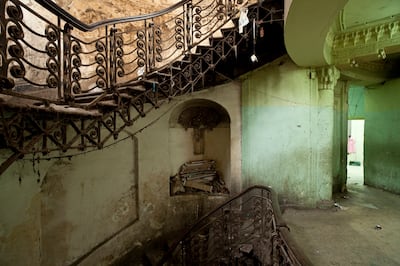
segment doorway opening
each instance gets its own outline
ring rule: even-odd
[[[348,133],[347,170],[347,185],[364,185],[364,130],[365,120],[361,119],[355,120],[348,120]]]

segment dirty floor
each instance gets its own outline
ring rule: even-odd
[[[390,193],[363,185],[363,181],[356,174],[348,178],[348,193],[335,195],[333,199],[337,204],[329,208],[304,210],[289,208],[284,211],[283,217],[291,229],[291,235],[302,249],[314,266],[343,265],[377,265],[400,265],[400,195]],[[349,173],[351,176],[353,169],[349,169]]]

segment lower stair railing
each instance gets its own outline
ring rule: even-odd
[[[311,265],[290,237],[288,228],[282,219],[276,195],[271,188],[262,186],[253,186],[228,201],[202,218],[189,229],[179,241],[175,243],[158,265]]]

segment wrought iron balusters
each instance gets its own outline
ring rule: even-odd
[[[190,228],[184,236],[159,263],[159,265],[301,265],[302,255],[294,253],[281,231],[280,225],[282,221],[278,218],[280,211],[276,204],[277,198],[270,188],[261,186],[256,186],[248,189],[233,198],[213,211],[206,215]]]
[[[235,27],[227,29],[215,36],[227,22],[232,20],[239,11],[239,7],[236,1],[226,0],[189,0],[181,2],[164,11],[144,16],[110,20],[88,25],[71,18],[51,1],[36,0],[31,6],[17,0],[5,0],[0,3],[0,108],[4,115],[1,118],[0,134],[6,146],[22,154],[36,153],[41,152],[46,153],[56,150],[66,151],[72,149],[102,148],[108,139],[117,137],[122,130],[153,109],[174,97],[192,92],[211,85],[209,73],[215,73],[216,66],[230,56],[235,57],[239,46],[246,43],[249,39],[247,30],[241,35]],[[256,6],[249,11],[250,16],[257,16],[260,7]],[[36,1],[49,10],[43,15],[43,7],[36,5]],[[21,111],[31,112],[30,117],[24,115]]]

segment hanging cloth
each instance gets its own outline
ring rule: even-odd
[[[243,31],[244,26],[246,26],[249,22],[249,20],[247,16],[248,12],[248,9],[246,8],[241,8],[240,12],[239,23],[239,32],[240,34],[244,32]]]
[[[348,140],[348,154],[355,153],[356,151],[355,144],[355,140],[353,138],[349,137]]]

